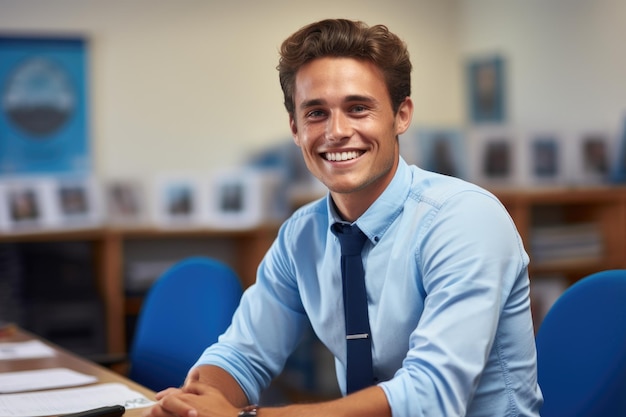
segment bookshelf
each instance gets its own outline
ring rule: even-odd
[[[106,345],[108,352],[113,353],[125,352],[127,348],[126,331],[125,325],[127,316],[137,314],[141,304],[141,297],[127,297],[124,286],[124,266],[125,246],[137,241],[148,241],[164,243],[186,241],[210,241],[219,246],[226,246],[231,253],[225,261],[238,273],[245,288],[254,282],[257,267],[276,235],[278,229],[277,225],[265,225],[249,229],[237,230],[224,230],[197,228],[174,229],[152,228],[98,228],[67,230],[36,231],[5,234],[0,233],[0,243],[61,242],[88,242],[92,250],[97,289],[104,304]],[[207,256],[213,256],[213,253],[203,253]]]
[[[529,271],[531,286],[531,305],[535,330],[539,328],[544,317],[553,303],[568,286],[594,272],[607,269],[626,269],[626,187],[598,186],[596,187],[557,187],[516,190],[493,190],[509,211],[521,235],[530,258]]]
[[[531,283],[559,276],[567,286],[593,272],[605,269],[626,268],[626,187],[599,186],[570,188],[566,187],[519,189],[492,189],[511,214],[531,258],[529,269]],[[98,290],[105,307],[107,350],[112,353],[126,351],[126,320],[128,316],[136,314],[141,306],[141,297],[127,296],[124,286],[124,267],[127,247],[139,242],[159,242],[166,245],[177,245],[181,241],[210,241],[229,253],[225,261],[234,268],[241,278],[245,288],[254,282],[257,266],[277,234],[278,225],[272,224],[243,230],[221,230],[198,228],[175,229],[155,228],[118,228],[108,227],[85,229],[45,231],[33,231],[26,233],[0,233],[0,242],[46,242],[81,241],[88,242],[93,251],[94,267]],[[589,238],[593,241],[589,251],[568,256],[538,253],[549,239],[532,244],[541,234],[552,233],[565,244]],[[307,201],[304,197],[293,205],[296,206]]]
[[[560,274],[566,278],[570,284],[593,272],[603,269],[626,268],[626,187],[597,186],[599,187],[574,187],[542,188],[519,190],[493,190],[510,213],[520,233],[531,259],[529,270],[531,280],[546,275]],[[542,249],[546,252],[546,240],[550,237],[555,238],[561,249],[560,253],[541,253]],[[578,252],[573,246],[587,246]],[[568,257],[567,253],[568,247],[572,248]]]

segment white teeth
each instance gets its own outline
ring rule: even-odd
[[[329,153],[331,152],[326,153],[326,159],[330,161],[344,161],[356,158],[359,156],[359,153],[355,151],[350,151],[352,152],[341,152]]]

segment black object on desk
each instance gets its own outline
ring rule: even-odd
[[[125,407],[118,405],[113,406],[108,406],[84,411],[76,413],[68,414],[63,415],[62,417],[121,417],[125,412]]]

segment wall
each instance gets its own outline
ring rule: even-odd
[[[414,96],[416,104],[416,122],[441,123],[460,123],[463,116],[457,45],[457,3],[452,0],[337,1],[321,0],[311,3],[277,0],[258,2],[239,0],[224,2],[197,0],[135,0],[131,1],[63,0],[0,0],[0,30],[7,31],[84,34],[90,41],[91,119],[96,171],[100,177],[131,175],[150,177],[161,171],[202,171],[234,164],[242,160],[249,152],[290,137],[276,70],[279,45],[285,37],[305,24],[327,17],[346,17],[372,23],[385,23],[408,42],[414,65]]]
[[[471,57],[495,53],[502,54],[506,61],[507,120],[505,126],[495,132],[512,138],[514,147],[513,182],[525,185],[552,183],[575,185],[598,181],[598,176],[585,170],[583,140],[591,135],[602,135],[608,139],[609,165],[618,163],[620,148],[619,142],[624,133],[624,119],[626,107],[626,84],[623,80],[626,69],[626,58],[620,41],[626,37],[626,28],[622,23],[626,17],[626,2],[619,0],[529,0],[525,1],[505,0],[459,0],[459,52],[461,61],[466,62]],[[531,140],[539,135],[551,135],[558,140],[557,177],[549,180],[539,178],[532,172],[539,157],[531,147]],[[481,136],[486,134],[471,126],[468,136],[473,181],[481,182]]]
[[[619,0],[528,0],[524,1],[504,0],[461,0],[459,12],[461,16],[459,29],[461,58],[482,53],[502,52],[508,59],[510,119],[511,124],[519,127],[576,130],[619,129],[626,109],[626,84],[623,79],[626,72],[626,57],[622,40],[626,38],[626,2]]]
[[[160,171],[202,171],[238,163],[253,151],[290,138],[275,68],[280,41],[302,25],[326,17],[345,17],[385,23],[408,42],[414,65],[413,81],[416,110],[414,125],[466,124],[464,65],[468,57],[499,52],[507,58],[508,127],[524,130],[549,130],[564,134],[568,139],[587,131],[609,132],[615,137],[620,133],[626,100],[626,57],[618,40],[625,38],[626,2],[619,0],[466,0],[320,1],[312,4],[282,0],[217,2],[201,0],[114,0],[105,2],[94,0],[0,0],[0,31],[81,33],[90,38],[91,116],[95,164],[99,177],[130,175],[152,177]],[[469,145],[475,153],[477,145],[470,140]]]

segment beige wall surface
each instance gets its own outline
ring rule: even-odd
[[[532,140],[541,135],[548,135],[557,139],[558,149],[557,163],[559,171],[557,179],[546,181],[574,185],[597,182],[597,178],[585,171],[585,158],[590,156],[584,149],[584,141],[593,135],[601,135],[607,139],[608,163],[614,166],[620,161],[621,141],[625,134],[626,98],[626,55],[623,44],[626,34],[626,2],[618,0],[460,0],[459,5],[459,47],[460,59],[466,61],[472,57],[491,54],[502,54],[506,63],[507,122],[502,130],[513,139],[515,182],[524,185],[535,185],[544,183],[531,173],[538,156],[532,149]],[[467,133],[473,171],[472,180],[479,182],[480,156],[481,149],[477,142],[476,126],[468,126]]]
[[[399,0],[330,1],[304,2],[281,0],[256,1],[238,0],[223,2],[204,0],[0,0],[0,31],[24,33],[78,33],[89,39],[91,128],[96,172],[101,178],[132,175],[149,178],[161,172],[203,171],[236,165],[252,152],[290,138],[276,71],[279,45],[286,36],[309,22],[328,17],[342,17],[386,24],[408,42],[413,63],[413,98],[417,106],[413,125],[451,125],[472,129],[467,119],[465,65],[471,57],[499,53],[506,58],[507,128],[528,131],[549,131],[564,135],[569,141],[587,131],[609,132],[614,139],[621,133],[626,100],[626,57],[621,40],[626,39],[626,3],[622,0]],[[475,154],[477,146],[469,137],[468,145]]]
[[[622,0],[462,0],[459,4],[460,23],[459,30],[461,58],[483,53],[501,53],[507,58],[509,82],[510,123],[523,128],[569,130],[620,128],[626,109],[626,53],[624,47],[626,36],[626,2]]]
[[[161,172],[204,171],[238,164],[251,152],[290,138],[276,69],[279,45],[285,37],[307,23],[329,17],[343,17],[363,20],[370,24],[384,23],[408,42],[414,66],[414,99],[416,103],[416,123],[459,124],[463,117],[460,69],[458,63],[457,2],[451,0],[331,1],[302,2],[281,0],[257,1],[236,0],[225,2],[202,0],[28,0],[0,0],[0,32],[84,35],[89,40],[90,118],[96,172],[100,177],[125,176],[150,177]]]

